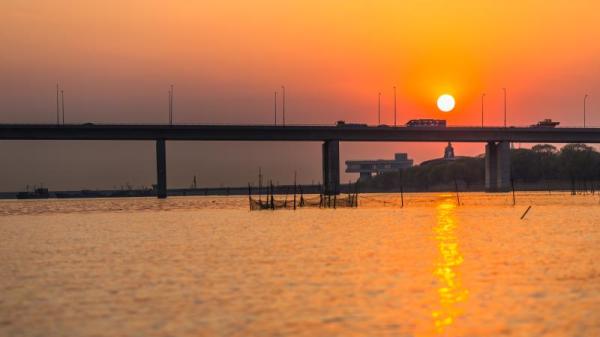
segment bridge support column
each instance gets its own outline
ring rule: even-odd
[[[485,188],[487,192],[504,192],[510,190],[510,149],[509,142],[505,141],[499,142],[488,142],[486,146],[485,157]]]
[[[339,162],[339,141],[335,140],[328,140],[323,143],[322,148],[323,179],[324,193],[328,195],[339,194],[340,175]]]
[[[157,182],[156,189],[158,198],[163,199],[167,197],[167,192],[166,169],[166,148],[164,139],[158,139],[156,142],[156,151],[157,173]]]

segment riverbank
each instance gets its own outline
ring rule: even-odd
[[[43,195],[37,195],[32,192],[0,192],[0,199],[60,199],[140,197],[151,197],[156,196],[156,191],[149,189],[130,189],[128,190],[90,190],[68,191],[49,191]],[[461,192],[485,192],[485,184],[468,184],[463,181],[459,181],[455,183],[438,184],[424,187],[407,185],[399,187],[393,185],[388,188],[359,183],[355,184],[340,184],[340,193],[344,194],[349,193],[388,193],[413,192],[417,193],[436,192]],[[514,187],[516,191],[546,191],[595,192],[598,188],[598,182],[576,182],[574,187],[572,181],[554,180],[532,183],[520,181],[514,181]],[[168,189],[168,196],[247,196],[250,189],[246,187],[194,188]],[[299,185],[295,187],[298,194],[320,194],[321,185]],[[273,195],[294,195],[294,185],[280,185],[273,187]],[[251,187],[252,195],[258,196],[259,192],[257,187]],[[270,191],[264,186],[259,194],[266,195]]]

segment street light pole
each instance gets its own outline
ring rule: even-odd
[[[378,125],[381,125],[381,118],[380,120],[381,114],[381,92],[379,92],[378,95]]]
[[[397,109],[396,90],[396,86],[393,87],[394,93],[394,127],[398,126],[397,125]]]
[[[277,91],[275,91],[274,94],[274,121],[275,127],[277,124]]]
[[[56,87],[56,122],[58,126],[60,123],[60,114],[59,109],[60,111],[59,104],[59,84],[57,84]]]
[[[174,87],[172,83],[170,87],[171,92],[170,107],[170,122],[171,126],[173,124],[174,116],[173,110],[174,92]]]
[[[586,101],[588,97],[588,95],[587,93],[584,97],[583,112],[583,117],[584,125],[584,129],[586,126]]]
[[[61,100],[62,116],[62,123],[64,126],[65,122],[65,118],[64,105],[64,92],[65,91],[61,90]]]
[[[485,93],[483,93],[481,97],[481,126],[483,129],[484,123],[484,101]]]
[[[282,123],[284,127],[285,125],[285,98],[286,100],[285,94],[286,94],[285,90],[285,86],[282,85],[282,119]]]
[[[506,88],[503,88],[504,94],[504,125],[505,129],[507,125],[506,117],[507,115],[507,93]]]

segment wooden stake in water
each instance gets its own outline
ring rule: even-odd
[[[403,187],[402,183],[400,187],[401,201],[401,208],[405,207],[404,206],[403,191]]]
[[[248,185],[248,196],[250,211],[252,211],[252,202],[251,195],[252,195],[251,186],[249,182]]]
[[[258,187],[259,203],[261,203],[261,199],[262,181],[262,176],[261,167],[259,167],[258,176]]]
[[[523,214],[520,219],[523,220],[531,208],[532,206],[530,205]]]
[[[319,184],[319,208],[322,208],[323,206],[323,201],[324,203],[323,199],[322,188],[320,181]]]
[[[270,187],[271,201],[271,205],[270,205],[272,210],[276,209],[275,208],[274,199],[274,189],[272,181],[270,181]]]
[[[515,192],[514,183],[514,179],[511,179],[512,194],[513,202],[513,206],[517,205],[516,204]]]
[[[349,182],[347,186],[348,201],[348,205],[349,207],[353,207],[353,200],[351,192],[351,180],[349,180]]]
[[[457,201],[457,205],[460,206],[460,201],[458,187],[457,181],[458,180],[454,179],[455,185],[455,189]]]
[[[358,182],[355,185],[355,205],[357,209],[359,202],[359,197]]]
[[[295,170],[294,172],[294,194],[293,205],[293,209],[296,210],[296,194],[297,174]]]

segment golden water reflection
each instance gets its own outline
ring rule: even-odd
[[[437,216],[437,221],[434,229],[435,239],[437,242],[440,254],[434,272],[435,277],[438,279],[439,283],[438,293],[439,297],[439,307],[431,313],[434,323],[434,329],[436,333],[442,333],[462,314],[458,304],[465,301],[468,296],[468,290],[464,288],[461,283],[461,277],[458,268],[463,262],[463,258],[459,250],[459,246],[456,233],[457,223],[454,213],[456,206],[455,201],[449,196],[444,198],[440,204],[436,206]]]

